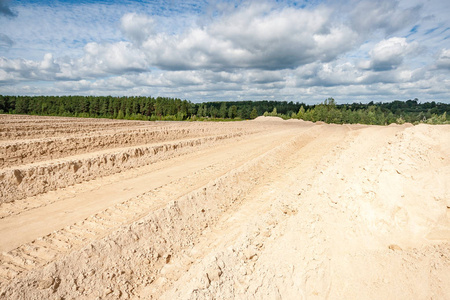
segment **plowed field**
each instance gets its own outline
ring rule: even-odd
[[[253,121],[217,123],[209,122],[149,122],[0,115],[0,299],[450,299],[450,125],[393,125],[389,126],[333,125],[260,117]]]

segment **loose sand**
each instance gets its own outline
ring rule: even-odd
[[[390,126],[334,125],[260,117],[253,121],[220,123],[188,122],[142,122],[0,115],[0,299],[450,299],[450,125],[394,125]]]

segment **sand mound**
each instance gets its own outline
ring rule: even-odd
[[[450,126],[410,125],[379,126],[322,124],[295,120],[286,122],[276,117],[258,117],[255,122],[194,123],[140,122],[0,115],[0,221],[0,299],[352,299],[364,298],[373,299],[450,299],[450,188]]]
[[[256,118],[252,121],[261,122],[284,122],[284,120],[282,118],[273,116],[260,116]]]

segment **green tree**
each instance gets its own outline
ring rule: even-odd
[[[250,119],[254,119],[258,117],[258,113],[256,107],[253,107],[253,108],[250,114]]]
[[[228,111],[227,110],[227,104],[224,102],[222,102],[222,103],[219,110],[219,116],[222,118],[226,118],[227,116]]]
[[[303,105],[302,105],[299,110],[297,114],[297,118],[299,119],[303,119],[304,121],[305,117],[305,109]]]
[[[231,119],[234,119],[237,115],[237,107],[234,105],[232,105],[229,109],[228,113],[228,117]]]
[[[277,109],[278,108],[274,107],[272,112],[271,115],[273,116],[277,116],[278,115],[277,110]]]
[[[27,101],[25,97],[19,97],[16,102],[15,105],[15,113],[20,114],[26,114],[28,111],[28,105]]]
[[[199,105],[199,107],[197,111],[197,114],[195,114],[199,117],[202,117],[203,115],[203,109],[202,105]]]
[[[219,114],[219,110],[216,108],[212,106],[209,109],[209,114],[212,118],[216,118]]]

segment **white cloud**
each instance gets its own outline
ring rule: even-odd
[[[9,49],[14,43],[10,38],[10,37],[5,34],[0,33],[0,49]]]
[[[343,101],[388,100],[405,97],[427,99],[428,95],[434,95],[436,101],[449,101],[450,37],[449,5],[437,0],[431,0],[427,6],[421,6],[421,0],[379,1],[352,1],[337,5],[320,1],[304,2],[306,8],[300,8],[288,0],[257,2],[245,1],[200,3],[191,0],[180,2],[131,2],[126,5],[82,2],[69,4],[62,2],[53,5],[17,2],[11,9],[17,12],[17,18],[0,18],[0,79],[1,93],[60,94],[164,95],[194,100],[271,99],[316,102],[332,96]]]
[[[138,45],[140,45],[143,41],[147,39],[155,33],[154,24],[155,26],[155,21],[151,18],[145,15],[138,14],[134,13],[129,13],[124,15],[121,19],[121,29],[126,37]]]
[[[391,34],[418,20],[420,15],[421,6],[417,5],[413,7],[405,8],[399,8],[399,1],[385,0],[369,0],[367,1],[358,1],[351,12],[350,16],[352,24],[352,28],[361,32],[368,32],[376,30],[385,30],[387,34]],[[356,4],[353,0],[351,3]]]
[[[359,66],[363,69],[371,69],[375,71],[385,71],[395,69],[399,67],[403,62],[406,57],[411,54],[415,53],[419,50],[419,46],[416,42],[408,43],[406,38],[393,37],[389,39],[381,41],[375,45],[373,49],[369,51],[370,61],[362,61]]]
[[[139,50],[132,46],[132,44],[127,42],[117,42],[119,43],[108,44],[88,43],[84,48],[84,56],[74,62],[72,66],[75,72],[88,77],[106,74],[120,74],[128,72],[141,72],[147,70],[147,65],[143,53]]]
[[[105,44],[89,43],[84,48],[84,55],[77,59],[71,59],[67,57],[56,59],[49,53],[45,54],[42,61],[37,61],[21,59],[12,59],[0,58],[0,69],[9,73],[14,76],[3,76],[3,81],[15,79],[20,81],[27,80],[79,80],[85,78],[96,78],[113,74],[122,74],[148,71],[148,67],[143,53],[133,47],[127,42],[120,42],[112,44]]]
[[[104,43],[121,40],[121,33],[117,26],[117,22],[127,9],[123,7],[114,5],[108,5],[104,3],[90,3],[84,1],[69,3],[65,1],[47,3],[50,1],[23,1],[10,2],[18,16],[14,18],[0,18],[0,33],[6,34],[15,44],[7,55],[9,59],[20,58],[37,60],[47,53],[53,53],[55,57],[66,55],[73,56],[81,54],[84,46],[90,42]]]
[[[60,66],[55,61],[52,54],[50,53],[46,53],[48,54],[45,54],[43,61],[39,63],[38,67],[41,72],[46,72],[44,73],[51,74],[56,73],[60,71]]]
[[[58,65],[53,58],[52,54],[49,53],[45,55],[43,60],[39,62],[29,60],[21,59],[9,60],[5,58],[0,58],[0,70],[8,75],[0,75],[0,81],[7,82],[18,80],[51,80],[55,79],[55,75],[60,69]]]
[[[8,0],[0,0],[0,16],[2,15],[8,17],[15,17],[18,15],[10,9],[9,4],[10,1]]]
[[[439,52],[438,57],[436,63],[437,68],[448,69],[450,70],[450,49],[443,49]]]
[[[320,8],[313,10],[301,10],[290,8],[276,9],[268,5],[262,5],[250,4],[228,15],[223,16],[207,26],[192,28],[179,35],[172,35],[161,33],[155,36],[150,36],[143,44],[143,48],[148,56],[150,63],[166,70],[203,69],[219,70],[223,69],[250,68],[270,70],[285,69],[292,69],[301,65],[317,61],[329,61],[353,47],[356,36],[351,29],[342,24],[335,25],[329,22],[331,11],[325,8]]]

